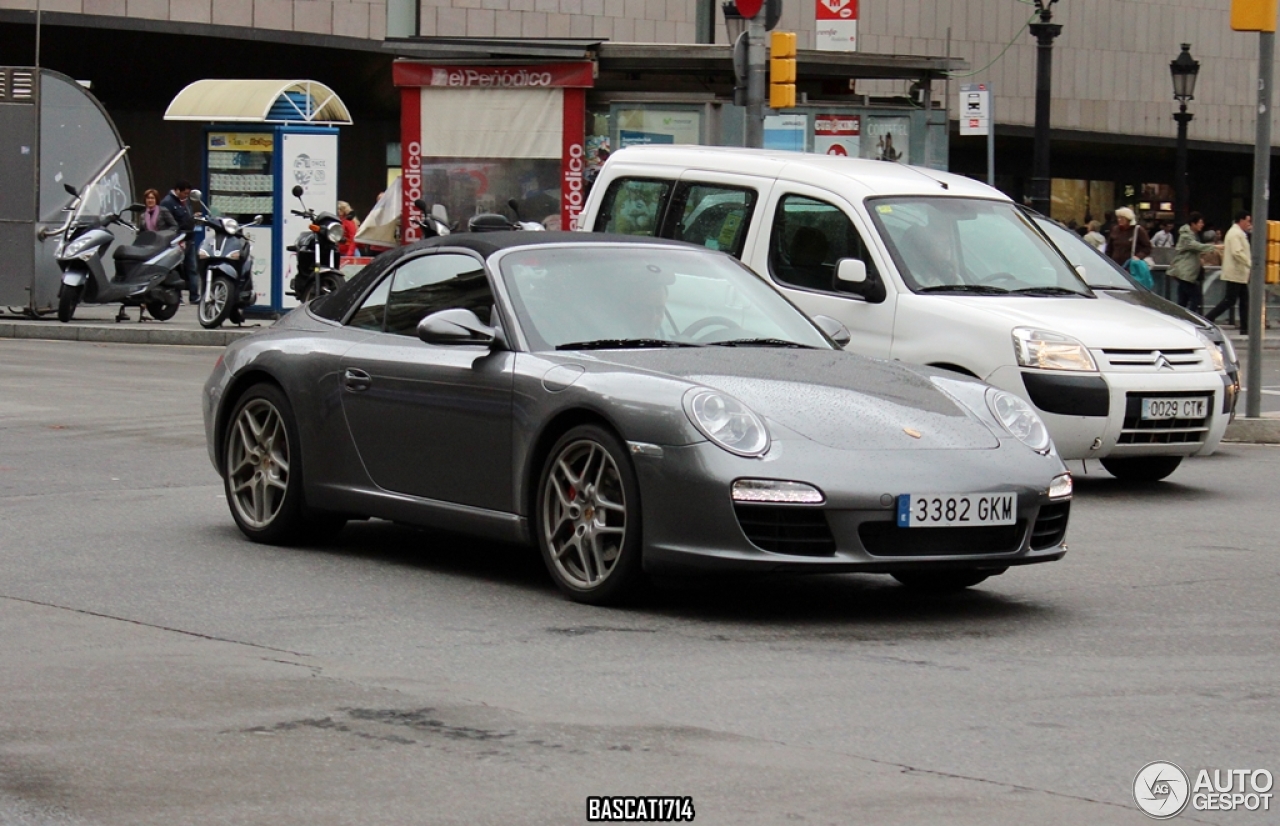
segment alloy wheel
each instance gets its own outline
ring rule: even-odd
[[[627,506],[625,493],[617,465],[608,451],[601,444],[589,439],[581,439],[565,445],[551,466],[543,496],[541,521],[551,561],[559,575],[571,586],[588,590],[599,585],[614,571],[626,539],[627,523]]]
[[[241,409],[229,433],[227,452],[227,489],[237,514],[250,528],[261,529],[269,526],[280,512],[289,488],[290,454],[288,436],[280,411],[266,399],[258,398],[252,400]]]

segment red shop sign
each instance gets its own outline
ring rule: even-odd
[[[393,83],[398,87],[528,89],[564,87],[589,88],[594,85],[593,64],[586,62],[500,66],[476,66],[431,64],[413,61],[397,61],[393,66]]]

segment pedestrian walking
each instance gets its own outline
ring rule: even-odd
[[[143,202],[145,207],[139,223],[139,229],[143,231],[159,232],[177,229],[179,224],[171,212],[166,208],[160,205],[160,196],[157,189],[148,189],[144,191]]]
[[[359,226],[355,219],[355,215],[349,203],[339,200],[336,205],[336,210],[344,231],[344,239],[338,246],[340,257],[354,257],[359,253],[356,242]]]
[[[1234,222],[1227,232],[1224,240],[1223,259],[1220,277],[1226,288],[1226,294],[1222,301],[1207,314],[1207,318],[1211,321],[1238,304],[1239,333],[1248,336],[1248,323],[1249,302],[1248,289],[1252,263],[1249,234],[1252,230],[1252,216],[1248,211],[1242,210],[1236,214]]]
[[[1152,248],[1151,241],[1145,230],[1136,223],[1136,217],[1133,211],[1125,206],[1115,210],[1116,223],[1107,239],[1106,252],[1111,259],[1123,267],[1133,258],[1143,260],[1150,257]]]
[[[1166,274],[1177,281],[1176,304],[1198,314],[1203,312],[1203,294],[1202,285],[1203,275],[1202,254],[1213,252],[1220,248],[1212,244],[1201,241],[1201,236],[1205,223],[1203,218],[1197,211],[1188,214],[1188,222],[1179,229],[1174,258]]]
[[[1159,230],[1152,236],[1151,240],[1153,247],[1160,247],[1173,248],[1176,244],[1176,237],[1173,232],[1174,224],[1170,221],[1166,221],[1161,224]]]
[[[1090,220],[1087,225],[1087,233],[1083,235],[1083,240],[1095,249],[1101,252],[1104,248],[1106,244],[1106,237],[1100,233],[1101,223],[1096,220]]]
[[[190,232],[195,229],[195,219],[188,206],[188,198],[192,187],[190,183],[184,180],[178,180],[173,188],[161,201],[160,205],[168,210],[177,222],[179,230]],[[189,300],[193,305],[199,301],[200,289],[197,266],[197,245],[193,235],[189,235],[186,242],[183,270],[189,287]]]

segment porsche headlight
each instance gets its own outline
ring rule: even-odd
[[[990,410],[999,422],[1009,433],[1035,451],[1041,453],[1048,453],[1052,448],[1052,442],[1046,426],[1032,407],[1020,397],[1002,390],[992,388],[987,391],[987,403]]]
[[[763,421],[743,403],[725,393],[705,388],[695,388],[685,395],[684,407],[689,419],[702,434],[722,448],[737,455],[751,457],[763,455],[769,447],[769,436]]]
[[[341,242],[345,237],[345,233],[341,223],[334,222],[328,225],[325,229],[328,238],[332,243],[337,244]]]
[[[1208,336],[1203,330],[1197,329],[1197,334],[1209,354],[1215,370],[1221,372],[1225,372],[1225,357],[1224,348]],[[1228,340],[1224,336],[1224,343]]]
[[[1094,371],[1098,369],[1092,356],[1084,344],[1073,338],[1059,334],[1031,328],[1019,327],[1012,331],[1016,358],[1019,366],[1053,370]]]

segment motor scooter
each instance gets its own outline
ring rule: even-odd
[[[41,241],[54,237],[61,237],[54,257],[63,273],[57,315],[61,322],[70,322],[79,304],[123,304],[116,321],[127,320],[126,307],[144,307],[156,320],[169,320],[177,311],[185,281],[182,270],[187,231],[167,232],[141,231],[117,212],[89,217],[80,213],[84,196],[68,183],[63,187],[74,199],[69,207],[67,220],[56,231],[41,230],[38,235]],[[133,244],[118,246],[110,257],[110,270],[106,253],[116,239],[110,229],[111,225],[120,225],[136,233]],[[145,208],[135,203],[124,211],[137,214]]]
[[[301,199],[305,191],[301,185],[295,185],[291,191],[303,206],[303,210],[290,210],[291,214],[307,219],[310,223],[309,227],[299,235],[295,244],[287,247],[288,251],[296,253],[297,272],[290,281],[288,294],[295,296],[304,304],[317,297],[333,291],[343,284],[346,277],[339,271],[340,261],[338,246],[345,238],[345,232],[340,219],[334,213],[309,210]]]
[[[509,200],[507,205],[517,217],[515,222],[498,213],[482,213],[472,216],[468,221],[468,232],[490,232],[519,230],[530,231],[542,231],[546,229],[540,222],[521,220],[519,205],[514,198]]]
[[[447,211],[443,205],[437,204],[428,210],[425,200],[419,198],[414,201],[414,206],[420,211],[420,216],[413,219],[422,231],[422,235],[424,239],[433,237],[446,236],[456,229],[456,225],[449,225]]]
[[[252,279],[253,260],[251,239],[245,234],[246,227],[261,226],[264,217],[258,214],[250,224],[243,225],[231,217],[210,217],[208,208],[202,203],[202,192],[193,189],[189,197],[198,214],[194,221],[210,229],[198,253],[198,264],[203,293],[198,308],[198,321],[206,329],[216,328],[228,320],[238,325],[244,322],[244,310],[251,306],[257,298]]]

